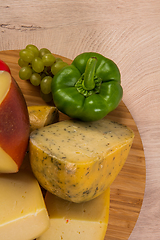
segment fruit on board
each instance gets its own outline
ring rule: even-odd
[[[58,122],[59,118],[59,113],[57,108],[53,106],[40,106],[36,105],[38,106],[28,106],[29,117],[30,121],[30,131],[32,131],[56,122]]]
[[[0,173],[10,173],[17,172],[22,162],[25,155],[28,144],[30,127],[29,122],[29,118],[27,106],[23,95],[19,87],[16,82],[13,78],[8,72],[4,71],[0,71],[0,157]]]
[[[31,44],[28,44],[25,49],[22,49],[19,53],[18,65],[22,68],[19,71],[19,77],[23,80],[29,80],[31,84],[35,86],[40,88],[41,98],[46,102],[50,102],[53,100],[51,92],[51,82],[54,75],[63,68],[68,65],[68,64],[61,59],[62,58],[57,58],[53,55],[49,49],[45,48],[38,49],[35,45]]]
[[[88,201],[98,196],[108,188],[117,176],[124,164],[127,158],[133,141],[134,135],[132,130],[121,124],[113,122],[108,119],[102,119],[102,120],[91,122],[84,122],[73,120],[67,120],[56,123],[50,125],[34,131],[30,135],[30,142],[29,147],[31,167],[35,176],[43,188],[56,195],[66,200],[78,203]]]
[[[8,66],[4,61],[0,60],[0,71],[6,71],[10,73],[11,74],[10,68]]]

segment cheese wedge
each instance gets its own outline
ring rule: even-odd
[[[52,106],[28,106],[29,117],[30,123],[30,131],[32,131],[56,122],[58,122],[59,118],[59,113],[57,108]]]
[[[43,197],[38,183],[32,173],[23,171],[19,171],[18,173],[12,174],[1,174],[0,177],[0,240],[30,240],[40,236],[43,232],[47,230],[49,226],[49,218],[48,213],[46,209]]]
[[[51,193],[47,193],[45,201],[46,201],[46,205],[49,213],[50,219],[50,226],[48,230],[37,239],[40,240],[54,240],[52,239],[59,240],[57,239],[70,240],[74,239],[77,240],[103,240],[107,229],[109,217],[110,193],[109,187],[105,192],[98,197],[90,201],[82,203],[75,203],[59,198]]]
[[[68,120],[56,123],[32,132],[30,136],[30,159],[32,170],[42,187],[54,194],[66,200],[77,202],[88,201],[98,196],[110,186],[120,171],[126,160],[130,150],[134,136],[133,131],[125,126],[111,121],[107,119],[103,119],[95,122],[83,122],[72,120]]]

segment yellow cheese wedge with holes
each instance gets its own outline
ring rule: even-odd
[[[105,192],[98,197],[90,201],[82,203],[75,203],[61,199],[51,193],[47,193],[45,201],[46,201],[46,205],[49,213],[50,219],[50,228],[36,240],[54,240],[52,239],[59,240],[61,239],[66,240],[103,240],[107,229],[109,217],[110,193],[109,187]]]
[[[53,106],[40,106],[36,105],[38,106],[28,106],[29,117],[30,123],[30,131],[32,131],[56,122],[58,122],[59,118],[59,113],[57,108]]]
[[[37,181],[31,172],[21,170],[17,173],[13,174],[1,174],[0,177],[0,240],[32,240],[44,233],[43,232],[47,230],[49,226],[49,218],[44,201],[40,187]]]
[[[132,130],[121,124],[105,119],[94,122],[83,122],[72,120],[68,120],[56,123],[40,129],[33,131],[30,136],[30,160],[32,169],[37,179],[42,186],[44,188],[50,192],[66,200],[77,202],[81,202],[88,201],[98,196],[110,186],[122,168],[128,156],[134,136],[134,134]]]

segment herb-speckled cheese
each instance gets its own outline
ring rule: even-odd
[[[57,108],[53,106],[40,106],[36,105],[38,106],[28,106],[28,110],[30,123],[30,132],[36,129],[38,129],[40,128],[56,122],[58,122],[59,118],[59,113]]]
[[[120,171],[126,160],[133,142],[134,134],[132,130],[121,124],[105,119],[94,122],[81,122],[73,120],[68,120],[56,123],[34,131],[30,134],[30,158],[32,170],[40,184],[48,191],[64,199],[75,202],[81,202],[90,200],[98,196],[108,188],[114,180]]]

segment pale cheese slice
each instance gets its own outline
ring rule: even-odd
[[[37,181],[34,177],[31,172],[19,171],[21,172],[10,174],[1,174],[0,177],[0,240],[30,240],[40,236],[43,232],[47,230],[49,226],[49,221],[48,212],[47,212],[41,190]]]
[[[12,169],[12,173],[17,172],[18,170],[18,166],[14,160],[13,162],[13,160],[0,146],[0,173],[9,173]]]
[[[98,197],[90,201],[83,203],[74,203],[60,198],[47,192],[46,199],[46,205],[49,213],[50,219],[50,228],[36,240],[62,240],[60,239],[67,240],[103,240],[105,236],[107,229],[109,217],[110,193],[109,187],[105,192]]]
[[[2,103],[9,91],[11,83],[11,78],[8,76],[11,75],[7,72],[5,71],[1,71],[0,69],[0,104]]]

